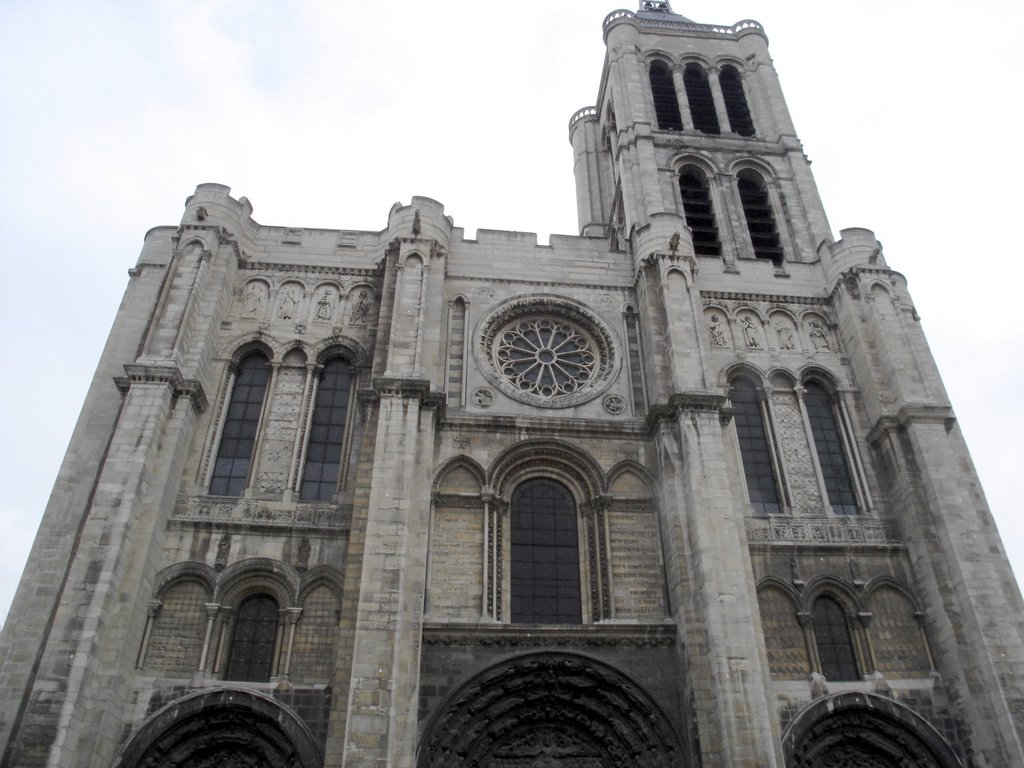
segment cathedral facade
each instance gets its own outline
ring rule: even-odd
[[[248,200],[217,184],[203,184],[187,199],[181,223],[147,232],[0,640],[0,766],[76,768],[175,766],[475,768],[840,768],[848,766],[956,768],[1024,765],[1024,606],[906,286],[869,229],[845,229],[834,239],[757,21],[704,25],[673,13],[667,2],[648,0],[604,18],[605,59],[595,104],[570,119],[580,233],[541,244],[529,233],[483,230],[468,240],[439,202],[421,196],[393,207],[381,232],[259,225]]]

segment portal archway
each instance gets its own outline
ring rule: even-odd
[[[887,698],[865,693],[843,693],[822,698],[799,714],[787,729],[782,739],[788,768],[850,768],[860,766],[873,766],[877,768],[962,768],[961,762],[947,741],[923,718],[907,707]]]
[[[484,671],[459,688],[437,712],[424,735],[418,762],[419,768],[539,768],[568,765],[578,768],[679,768],[687,764],[679,739],[658,705],[636,683],[605,664],[586,657],[562,653],[539,653],[518,657]]]
[[[321,768],[323,761],[314,738],[303,722],[290,710],[271,698],[253,691],[233,688],[220,688],[194,693],[173,701],[152,715],[131,737],[114,760],[113,768],[142,768],[171,765],[181,768]]]

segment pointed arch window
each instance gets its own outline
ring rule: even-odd
[[[739,172],[737,183],[742,207],[755,257],[772,261],[777,266],[781,266],[783,259],[783,253],[773,210],[765,182],[761,175],[749,168]]]
[[[681,131],[683,127],[676,93],[671,73],[667,65],[661,61],[654,61],[651,65],[649,72],[649,78],[656,117],[659,129]]]
[[[812,618],[821,674],[829,681],[850,681],[859,679],[859,672],[850,631],[845,611],[835,599],[823,595],[815,600],[812,610]]]
[[[808,382],[804,389],[804,401],[814,441],[814,445],[832,512],[839,515],[859,514],[856,494],[842,439],[829,392],[817,382]]]
[[[743,88],[742,80],[736,68],[730,65],[726,65],[722,68],[719,79],[729,124],[734,132],[742,136],[751,137],[755,135],[754,127]]]
[[[337,356],[326,363],[320,373],[307,446],[300,497],[304,501],[329,501],[338,490],[351,394],[351,375],[349,362]]]
[[[693,166],[685,166],[681,171],[679,183],[686,223],[691,230],[695,254],[718,256],[722,253],[706,173]]]
[[[240,496],[246,487],[270,371],[269,363],[262,353],[252,353],[241,360],[236,371],[230,401],[224,422],[219,446],[210,483],[209,494],[224,496]]]
[[[578,624],[582,622],[581,588],[576,506],[573,496],[563,484],[545,478],[526,480],[514,490],[511,500],[511,622],[519,623]]]
[[[766,430],[761,400],[753,383],[743,377],[733,380],[730,397],[733,407],[733,418],[738,438],[750,504],[756,513],[764,515],[781,513],[781,507],[775,470]]]
[[[268,594],[259,594],[246,598],[240,605],[237,612],[226,675],[229,680],[265,682],[269,680],[272,673],[276,642],[279,610],[277,601]]]
[[[720,134],[721,131],[710,86],[707,75],[702,67],[695,63],[691,63],[686,66],[684,73],[684,84],[693,122],[696,129],[706,134]]]

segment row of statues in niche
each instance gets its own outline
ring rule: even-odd
[[[252,281],[247,286],[243,295],[243,314],[252,317],[262,316],[269,296],[268,287],[260,281]],[[289,285],[282,289],[278,303],[275,318],[279,320],[295,320],[303,296],[301,287]],[[349,323],[353,325],[362,325],[368,322],[372,302],[371,293],[368,288],[361,288],[356,294],[349,317]],[[313,319],[322,322],[330,322],[334,316],[336,296],[335,292],[329,288],[322,288],[315,303]]]
[[[808,326],[808,337],[815,352],[832,351],[828,331],[819,319],[810,319]],[[749,349],[763,349],[762,336],[757,323],[751,315],[745,315],[739,321],[745,347]],[[724,321],[718,313],[711,313],[709,323],[709,332],[712,347],[730,347]],[[772,326],[777,336],[778,350],[796,350],[796,335],[792,326],[778,319]]]

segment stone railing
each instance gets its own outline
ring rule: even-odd
[[[755,31],[763,33],[763,27],[759,22],[749,19],[740,21],[731,26],[700,24],[688,21],[677,21],[668,16],[664,19],[653,19],[649,17],[644,17],[638,20],[646,26],[667,27],[690,30],[715,34],[733,36],[744,31]],[[621,19],[637,19],[636,13],[623,9],[610,12],[603,21],[602,29],[606,31],[613,23]]]
[[[580,109],[570,118],[569,125],[570,130],[578,122],[589,117],[597,117],[597,110],[595,106],[589,106]]]

